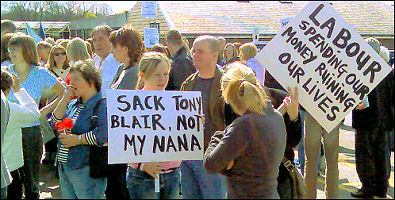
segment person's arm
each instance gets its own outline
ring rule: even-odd
[[[100,147],[105,146],[108,140],[107,132],[108,134],[107,125],[107,114],[106,103],[104,99],[99,106],[97,122],[97,127],[92,130],[87,132],[80,135],[73,134],[65,135],[60,135],[59,138],[60,139],[62,144],[66,147],[70,147],[78,145],[96,145]]]
[[[66,89],[66,93],[64,94],[53,112],[52,117],[55,121],[57,121],[63,118],[65,114],[67,107],[68,104],[74,96],[75,92],[75,90],[69,86]],[[51,103],[47,105],[49,106],[53,103]],[[54,101],[56,101],[55,99]]]
[[[237,120],[225,130],[225,133],[217,131],[212,137],[204,156],[204,167],[208,173],[218,173],[223,172],[228,169],[228,165],[233,161],[239,157],[245,151],[248,146],[249,142],[249,135],[250,124],[241,122]]]

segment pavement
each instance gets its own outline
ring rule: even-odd
[[[351,199],[353,198],[350,193],[362,187],[356,172],[355,159],[355,148],[354,150],[355,143],[354,136],[355,132],[351,127],[351,116],[347,116],[344,124],[340,130],[340,135],[339,162],[339,198],[344,199]],[[55,172],[53,167],[46,165],[41,165],[40,189],[40,199],[61,199],[61,196],[59,182],[55,176]],[[391,173],[389,181],[389,186],[387,194],[389,198],[394,199],[394,152],[391,152]],[[324,175],[320,175],[318,178],[317,199],[325,199],[324,187],[324,183],[325,179]],[[295,150],[295,154],[297,157],[297,153]]]

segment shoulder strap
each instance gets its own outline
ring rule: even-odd
[[[105,98],[103,98],[99,100],[96,104],[93,111],[92,120],[92,126],[91,128],[93,129],[97,127],[97,121],[99,109],[99,107],[101,103]]]

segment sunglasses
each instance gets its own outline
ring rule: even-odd
[[[56,53],[52,55],[57,56],[61,55],[66,56],[66,52],[61,52],[63,53]]]

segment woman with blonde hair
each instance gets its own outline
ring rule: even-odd
[[[256,54],[257,56],[258,50],[254,43],[245,43],[247,44],[243,44],[240,48],[240,60],[246,62],[246,65],[250,67],[254,72],[259,82],[263,85],[264,85],[265,73],[265,69],[255,58]]]
[[[221,63],[221,67],[222,65],[225,71],[229,68],[225,66],[227,66],[235,61],[238,61],[238,53],[236,48],[233,43],[228,43],[225,47],[223,53],[223,59]]]
[[[67,57],[70,59],[70,63],[71,65],[76,62],[80,60],[84,60],[92,58],[91,57],[89,54],[85,41],[78,37],[74,38],[68,42],[66,50],[67,54]]]
[[[181,161],[171,161],[167,162],[156,162],[134,163],[129,163],[127,179],[129,192],[131,199],[172,199],[177,198],[179,190],[180,169]],[[139,64],[140,68],[139,73],[139,80],[136,89],[143,90],[149,90],[164,91],[167,85],[169,78],[169,73],[171,65],[169,59],[163,53],[153,52],[145,53]],[[155,179],[160,179],[161,189],[159,193],[155,192]]]
[[[48,62],[45,66],[51,73],[61,81],[69,86],[71,81],[69,61],[66,54],[66,49],[62,46],[56,43],[51,49],[49,53],[49,57]],[[54,165],[55,159],[57,148],[57,142],[56,138],[49,140],[45,145],[45,158],[42,162],[43,164],[47,164]],[[48,119],[50,116],[51,111],[49,108],[41,110],[42,114],[41,123],[41,129],[44,136],[46,135],[52,137],[54,136],[52,129],[49,129]],[[58,97],[58,95],[50,90],[46,90],[43,94],[43,96],[41,100],[40,105],[47,105]]]
[[[274,109],[265,91],[258,82],[252,70],[243,64],[237,62],[230,65],[229,71],[224,74],[221,80],[221,86],[222,94],[225,100],[240,117],[233,121],[223,132],[219,131],[212,136],[209,146],[206,151],[204,157],[204,167],[210,173],[221,173],[227,177],[228,198],[280,198],[277,189],[277,180],[279,171],[279,167],[285,151],[286,145],[286,130],[283,118],[281,113]],[[292,109],[287,102],[279,109],[280,111]]]

